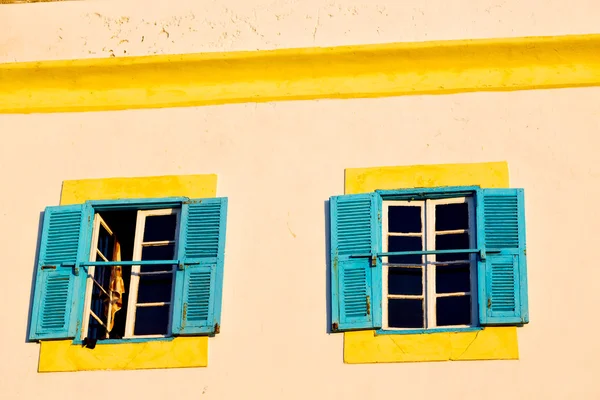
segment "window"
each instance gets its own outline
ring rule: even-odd
[[[69,206],[49,207],[45,210],[29,340],[69,338],[80,339],[87,343],[110,339],[126,340],[131,339],[141,340],[179,335],[219,334],[227,198],[198,199],[166,198],[157,199],[114,201],[89,201],[84,204]]]
[[[481,189],[477,187],[448,187],[444,188],[378,191],[367,194],[336,196],[331,198],[332,330],[379,329],[396,333],[412,333],[416,331],[455,330],[490,325],[518,325],[528,322],[527,304],[524,199],[522,189]]]
[[[90,255],[90,261],[154,261],[151,265],[133,265],[127,269],[119,265],[111,266],[89,266],[81,338],[104,339],[114,339],[140,337],[163,337],[169,332],[172,307],[173,283],[177,250],[177,235],[180,210],[176,208],[169,209],[121,211],[95,214]],[[171,264],[161,264],[162,260],[171,262]]]
[[[427,329],[439,327],[468,327],[475,324],[477,314],[476,301],[476,268],[474,255],[469,253],[429,254],[418,253],[424,250],[428,251],[469,249],[475,247],[473,204],[471,196],[446,199],[431,199],[411,201],[400,200],[383,202],[382,227],[382,249],[384,253],[393,252],[418,252],[417,254],[382,257],[383,277],[382,317],[383,329]]]

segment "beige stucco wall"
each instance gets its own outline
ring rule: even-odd
[[[600,124],[600,88],[499,93],[477,93],[446,96],[420,96],[382,99],[245,104],[196,108],[60,114],[0,116],[0,261],[4,272],[0,281],[0,395],[5,399],[206,398],[210,399],[433,398],[597,399],[600,395],[597,377],[600,367],[600,343],[597,339],[597,295],[600,291],[600,270],[594,261],[600,218],[596,204],[600,194],[600,164],[597,160]],[[347,365],[342,362],[342,335],[326,335],[325,202],[330,195],[343,193],[344,167],[474,162],[508,160],[512,186],[526,189],[531,324],[518,330],[521,361],[506,361]],[[40,215],[46,205],[58,204],[61,182],[66,179],[203,173],[218,173],[218,196],[229,196],[225,279],[221,335],[210,339],[209,368],[115,372],[37,374],[38,345],[24,342]],[[181,2],[145,3],[97,1],[0,6],[0,62],[91,57],[166,53],[242,50],[420,40],[584,33],[597,31],[599,9],[593,0],[484,1],[468,2],[377,1],[372,4],[348,1],[227,1],[219,2]]]
[[[2,193],[0,200],[0,253],[5,276],[0,282],[1,353],[6,361],[0,364],[0,391],[10,398],[76,399],[83,394],[99,399],[107,395],[90,387],[92,380],[110,380],[121,393],[137,398],[138,389],[148,398],[163,398],[175,391],[189,398],[237,399],[374,398],[398,393],[407,398],[445,396],[452,398],[597,398],[600,394],[596,380],[599,364],[600,348],[595,328],[600,271],[593,261],[600,221],[595,202],[600,194],[600,167],[596,159],[600,121],[599,89],[565,89],[561,90],[362,100],[269,103],[181,109],[71,114],[1,116],[0,123],[5,140],[0,150]],[[526,189],[531,323],[518,331],[521,361],[456,362],[383,365],[346,365],[342,363],[342,335],[326,335],[324,202],[330,195],[343,193],[344,167],[487,161],[508,160],[512,185]],[[209,368],[199,369],[47,374],[37,374],[38,345],[25,343],[27,316],[40,213],[46,205],[57,204],[63,179],[214,172],[219,175],[218,194],[230,198],[222,327],[222,333],[209,341]]]
[[[28,61],[44,59],[63,59],[155,54],[215,51],[228,51],[413,41],[598,33],[600,9],[596,0],[463,0],[450,2],[439,0],[377,0],[373,1],[355,0],[165,0],[87,0],[23,5],[3,5],[0,10],[0,62]]]

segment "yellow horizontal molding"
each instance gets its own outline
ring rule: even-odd
[[[192,106],[233,103],[334,98],[362,98],[425,94],[441,94],[478,91],[498,91],[593,86],[600,85],[600,34],[545,37],[535,37],[401,43],[320,48],[287,49],[267,51],[212,53],[0,64],[0,113],[61,112]]]

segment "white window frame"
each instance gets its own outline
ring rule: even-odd
[[[144,210],[139,210],[137,216],[132,261],[141,261],[142,251],[144,247],[174,244],[174,260],[177,257],[180,214],[180,209],[168,208],[170,209]],[[131,271],[131,275],[129,289],[129,296],[125,332],[124,338],[158,338],[168,336],[159,334],[155,335],[134,335],[136,312],[137,307],[147,306],[162,306],[169,305],[169,312],[167,332],[171,332],[171,324],[173,307],[172,307],[175,284],[175,265],[173,265],[171,270],[172,278],[172,283],[171,298],[169,302],[165,302],[145,303],[142,305],[137,302],[140,276],[166,274],[162,272],[140,272],[140,265],[133,265]],[[172,215],[176,215],[176,225],[173,240],[145,242],[143,240],[146,218],[152,216]]]
[[[81,336],[82,341],[87,336],[89,328],[89,321],[92,316],[91,306],[92,288],[93,290],[95,271],[95,266],[88,266],[85,295],[84,304],[84,314],[82,323]],[[100,228],[104,227],[107,232],[112,236],[114,235],[113,231],[106,223],[99,213],[95,213],[94,219],[89,261],[96,262],[99,254],[104,261],[110,261],[103,255],[102,255],[97,247],[100,233]],[[94,316],[97,321],[100,316]],[[104,324],[101,320],[97,322]]]
[[[412,264],[398,264],[407,267],[423,268],[422,279],[422,285],[423,291],[421,295],[389,295],[388,290],[388,280],[389,268],[388,257],[382,257],[383,266],[382,277],[382,329],[402,331],[421,330],[467,328],[478,325],[477,292],[477,271],[476,258],[474,254],[469,254],[469,261],[462,261],[444,262],[444,264],[469,264],[470,270],[470,292],[442,294],[436,293],[436,268],[437,258],[435,254],[422,255],[422,264],[418,265]],[[421,237],[423,250],[431,251],[435,249],[435,234],[469,233],[469,248],[476,248],[476,233],[474,201],[473,197],[456,197],[447,199],[404,200],[383,201],[382,220],[382,252],[388,252],[388,236]],[[388,299],[394,298],[419,299],[424,300],[424,328],[404,328],[390,327],[388,321]],[[471,325],[451,325],[437,326],[436,315],[436,300],[441,297],[459,296],[460,295],[471,295]],[[435,207],[438,205],[468,203],[468,229],[435,232]],[[389,212],[389,206],[409,206],[421,208],[421,233],[392,233],[388,232]]]
[[[137,210],[135,235],[134,239],[132,261],[141,261],[143,247],[174,244],[174,261],[177,257],[180,226],[180,208],[167,208],[165,209]],[[176,265],[172,265],[172,281],[171,298],[169,302],[162,302],[138,304],[137,299],[140,276],[164,274],[169,272],[140,272],[141,265],[133,265],[131,269],[130,283],[127,289],[129,291],[124,339],[141,338],[160,338],[169,336],[169,334],[161,335],[134,335],[136,308],[140,306],[160,306],[169,305],[169,312],[167,332],[171,332],[172,316],[173,309],[172,305],[175,286],[175,271]],[[176,224],[173,240],[143,242],[146,218],[150,216],[172,215],[176,215]],[[95,267],[89,265],[84,304],[84,313],[81,334],[81,341],[87,336],[89,328],[89,320],[91,316],[91,296],[94,283]],[[112,236],[113,232],[97,211],[94,216],[94,222],[90,253],[90,261],[97,261],[98,252],[97,247],[101,225]],[[109,261],[105,257],[101,257],[105,261]]]

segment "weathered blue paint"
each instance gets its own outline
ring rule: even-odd
[[[165,265],[172,265],[179,264],[179,260],[145,260],[143,261],[89,261],[85,261],[78,264],[81,266],[110,267],[113,266],[132,266]]]
[[[78,263],[87,255],[86,244],[89,248],[93,212],[90,205],[79,205],[47,207],[44,216],[33,301],[29,336],[29,340],[52,339],[59,339],[75,337],[79,327],[78,322],[80,318],[77,311],[82,307],[85,284],[85,274],[78,274]],[[60,267],[62,263],[69,263],[72,267],[64,268]]]
[[[332,331],[340,331],[360,329],[373,329],[381,326],[381,292],[382,268],[380,259],[359,259],[350,257],[358,253],[369,253],[373,254],[381,250],[381,196],[375,193],[353,195],[335,196],[330,199],[331,243],[331,264]]]
[[[110,211],[134,209],[144,210],[147,209],[178,208],[185,202],[190,200],[186,197],[167,197],[163,198],[152,198],[130,199],[104,200],[88,200],[86,203],[91,205],[95,210],[100,212],[105,211]]]
[[[208,199],[196,199],[184,202],[182,206],[180,230],[178,245],[178,258],[183,266],[176,273],[173,307],[172,332],[176,335],[211,334],[218,333],[220,325],[224,261],[224,254],[226,234],[227,198],[210,198]]]
[[[524,210],[524,189],[479,189],[476,195],[477,242],[482,254],[478,263],[478,279],[479,313],[481,325],[509,325],[529,323],[526,265],[525,215]]]
[[[175,338],[172,336],[165,336],[167,337],[148,338],[140,337],[134,338],[112,339],[101,339],[97,340],[96,345],[110,344],[133,343],[139,343],[155,341],[171,341]],[[83,340],[76,338],[71,342],[75,345],[83,345]]]
[[[351,255],[350,258],[370,258],[373,256],[379,257],[390,256],[413,255],[439,254],[446,254],[469,253],[480,253],[480,249],[453,249],[451,250],[423,250],[413,251],[391,252],[379,252],[375,254],[365,254]]]
[[[376,335],[397,335],[420,334],[442,333],[447,332],[464,332],[479,331],[484,328],[480,326],[473,326],[471,327],[465,327],[457,328],[459,327],[449,328],[443,328],[421,329],[416,329],[394,330],[387,330],[379,329],[375,331]]]
[[[418,188],[387,190],[376,190],[376,193],[378,193],[382,196],[383,200],[412,200],[435,199],[456,197],[473,195],[479,188],[479,186],[448,186],[444,187]]]

